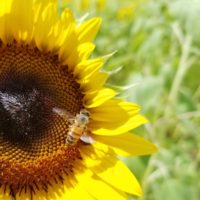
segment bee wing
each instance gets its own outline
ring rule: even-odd
[[[73,115],[68,111],[65,109],[57,107],[53,107],[52,111],[56,114],[63,118],[64,119],[70,122],[71,123],[73,121],[74,117],[74,115]]]
[[[88,144],[92,144],[96,141],[88,134],[86,134],[90,131],[85,131],[85,132],[80,138],[84,143]]]
[[[91,136],[87,135],[82,135],[80,139],[85,143],[88,144],[93,144],[95,141],[94,140]]]

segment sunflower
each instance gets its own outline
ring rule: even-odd
[[[104,86],[108,74],[100,70],[104,62],[103,58],[88,59],[95,46],[92,42],[100,26],[101,19],[93,18],[77,26],[75,20],[70,10],[66,8],[59,16],[56,1],[18,0],[1,0],[0,5],[0,131],[0,199],[4,200],[13,198],[19,200],[34,199],[84,199],[88,200],[93,199],[127,199],[127,193],[141,196],[141,188],[135,177],[117,156],[130,156],[143,155],[155,152],[156,148],[153,144],[140,137],[130,133],[128,131],[146,122],[145,118],[139,114],[139,106],[116,98],[116,92]],[[83,111],[87,111],[87,116]]]

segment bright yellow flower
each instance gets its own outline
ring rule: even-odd
[[[100,8],[98,9],[103,10],[105,7],[107,2],[105,1],[107,0],[97,0],[96,5],[97,3],[97,8]]]
[[[115,98],[116,92],[103,86],[108,75],[100,70],[104,62],[103,58],[88,59],[95,46],[92,42],[100,26],[101,19],[95,18],[89,20],[82,24],[77,26],[71,12],[66,8],[59,17],[57,10],[57,5],[55,1],[8,0],[1,0],[0,5],[0,126],[0,199],[5,200],[15,198],[20,200],[33,199],[50,199],[54,200],[63,199],[92,199],[107,200],[114,199],[118,200],[127,198],[126,194],[128,193],[140,196],[142,192],[139,184],[134,176],[124,164],[116,156],[132,156],[143,155],[155,152],[155,146],[144,139],[128,132],[130,130],[146,122],[145,118],[137,113],[140,109],[138,105]],[[76,129],[83,130],[75,125],[75,120],[81,109],[85,109],[90,112],[89,124],[83,127],[88,128],[87,135],[88,142],[79,140],[71,145],[65,140],[74,125]],[[76,136],[73,131],[72,140]],[[69,119],[70,115],[74,117]]]
[[[119,9],[117,11],[117,16],[118,20],[125,20],[132,19],[134,16],[135,11],[146,2],[143,0],[138,0],[132,1],[128,0],[124,0],[119,7]]]

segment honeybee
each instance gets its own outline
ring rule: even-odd
[[[74,116],[66,110],[61,108],[55,107],[53,108],[53,112],[57,114],[61,117],[66,121],[70,123],[66,137],[66,144],[69,145],[75,145],[79,140],[80,138],[83,142],[88,143],[93,143],[93,142],[92,138],[88,135],[89,130],[88,130],[87,126],[89,122],[90,117],[90,113],[89,111],[85,109],[81,109],[79,113],[78,113]]]

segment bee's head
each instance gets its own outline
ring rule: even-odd
[[[88,122],[89,124],[89,119],[90,115],[89,111],[85,110],[87,109],[83,109],[80,111],[79,118],[80,119],[78,119],[81,124],[85,124],[85,126]]]

